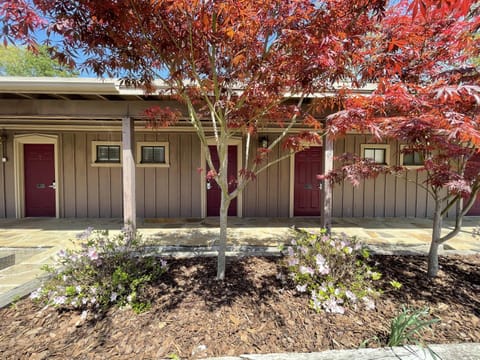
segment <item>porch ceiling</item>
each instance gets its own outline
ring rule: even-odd
[[[169,107],[180,111],[183,115],[180,122],[176,124],[175,128],[187,128],[189,124],[187,111],[180,103],[172,98],[168,88],[163,82],[157,81],[153,84],[157,90],[151,94],[146,94],[143,89],[124,87],[119,80],[111,79],[73,78],[41,78],[19,77],[0,77],[0,126],[5,129],[22,128],[26,130],[33,126],[39,126],[50,127],[52,131],[56,125],[77,125],[79,130],[84,128],[93,131],[92,125],[113,127],[118,128],[123,117],[133,117],[136,121],[136,126],[142,126],[145,119],[142,115],[144,110],[154,105]],[[354,91],[358,93],[369,93],[376,87],[372,84]],[[314,98],[322,98],[329,95],[329,93],[312,94],[310,101]],[[266,131],[279,132],[279,127],[273,123]],[[349,84],[338,84],[339,88]],[[242,92],[240,88],[234,91]],[[207,124],[210,118],[205,118]],[[294,102],[295,95],[291,95]],[[318,114],[322,117],[327,114]],[[99,122],[108,122],[103,125]]]

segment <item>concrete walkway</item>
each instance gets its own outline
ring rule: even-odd
[[[333,350],[315,353],[300,353],[266,354],[244,355],[236,357],[229,357],[209,358],[204,360],[400,360],[473,360],[480,360],[480,344],[476,343],[459,344],[428,345],[437,357],[427,350],[416,346],[395,347],[391,348],[367,349],[339,350]]]
[[[72,239],[89,226],[99,230],[109,229],[113,232],[121,230],[122,219],[61,219],[29,218],[20,220],[12,219],[0,219],[0,266],[3,258],[6,262],[9,254],[15,253],[17,260],[15,265],[0,270],[0,307],[6,305],[16,298],[29,293],[39,286],[44,272],[40,269],[43,264],[51,264],[56,253],[60,250],[72,246]],[[338,233],[344,232],[348,235],[356,236],[368,244],[374,251],[387,253],[396,252],[423,254],[427,252],[431,234],[431,221],[427,219],[371,218],[348,218],[333,220],[333,232]],[[139,221],[138,228],[145,238],[157,245],[186,250],[201,247],[214,248],[218,233],[218,217],[205,219],[147,219]],[[313,231],[319,231],[317,218],[241,218],[231,218],[229,222],[229,243],[240,251],[246,247],[260,247],[274,249],[280,244],[289,243],[291,236],[291,225]],[[465,220],[465,225],[461,233],[446,244],[444,252],[480,253],[480,242],[472,236],[473,229],[480,224],[480,219],[472,217]],[[446,221],[444,230],[448,231],[452,224]]]

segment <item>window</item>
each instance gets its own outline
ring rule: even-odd
[[[121,166],[121,142],[116,142],[92,141],[92,166]]]
[[[406,153],[402,151],[407,147],[405,145],[401,145],[400,162],[401,166],[412,167],[420,167],[424,165],[424,157],[423,153],[415,151]]]
[[[378,164],[384,165],[388,165],[390,161],[389,160],[390,155],[389,154],[390,147],[386,144],[362,144],[361,147],[362,158],[369,159],[373,161]]]
[[[169,167],[169,150],[167,142],[137,142],[137,163],[139,167]]]
[[[165,162],[165,147],[163,146],[142,146],[141,149],[141,161],[139,161],[143,164],[148,163],[157,163],[164,164]]]
[[[97,147],[96,162],[99,163],[103,162],[112,163],[119,163],[120,161],[120,146],[116,145],[98,145]]]

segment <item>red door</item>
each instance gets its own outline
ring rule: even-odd
[[[54,144],[24,144],[24,151],[25,201],[25,216],[30,217],[53,217],[56,215],[54,182],[55,184],[54,151]]]
[[[322,147],[311,147],[295,155],[294,197],[294,216],[320,216],[320,201],[321,191],[319,186],[321,182],[315,177],[322,172]]]
[[[219,216],[220,214],[221,192],[219,187],[215,180],[207,180],[207,216]],[[237,177],[237,146],[228,146],[228,178],[230,183],[229,188],[229,193],[235,189],[235,181]],[[218,154],[216,150],[216,146],[209,146],[210,152],[214,166],[218,169],[219,163]],[[231,201],[228,211],[228,216],[237,216],[237,198]]]
[[[472,172],[472,174],[476,174],[476,168],[477,170],[480,165],[480,154],[476,154],[472,156],[472,157],[468,162],[465,171],[466,175],[470,175],[467,173]],[[467,213],[466,215],[469,216],[480,216],[480,195],[478,195],[474,203]],[[465,205],[468,200],[469,199],[464,199],[464,203]]]
[[[475,202],[467,213],[466,215],[469,216],[480,216],[480,195],[476,198]],[[464,202],[465,204],[466,200],[464,200]]]

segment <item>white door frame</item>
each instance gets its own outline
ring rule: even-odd
[[[59,139],[58,135],[54,135],[36,134],[29,134],[15,135],[13,140],[14,146],[14,172],[15,194],[15,208],[16,218],[21,218],[25,217],[25,185],[24,162],[24,144],[54,144],[54,156],[55,178],[56,187],[55,192],[55,196],[56,218],[59,218],[60,213],[59,208],[60,203],[59,194],[60,182],[61,180],[59,174],[59,154],[58,149]]]
[[[204,218],[207,216],[207,205],[206,174],[207,164],[204,150],[202,144],[200,144],[201,158],[201,164],[200,168],[204,170],[201,175],[200,180],[201,207],[201,217]],[[239,169],[242,169],[242,139],[229,139],[228,146],[233,145],[237,146],[237,177],[238,175]],[[243,201],[243,192],[237,196],[237,217],[242,217]],[[216,145],[216,141],[215,138],[207,138],[207,145]]]
[[[293,154],[290,158],[290,179],[289,200],[289,217],[292,218],[294,217],[294,195],[295,173],[295,155],[297,154]],[[323,147],[323,141],[322,144],[309,144],[307,148],[314,147]],[[325,162],[324,156],[322,156],[322,164],[324,160]],[[321,190],[323,196],[323,189],[322,191]],[[320,208],[323,209],[323,207]]]

